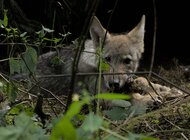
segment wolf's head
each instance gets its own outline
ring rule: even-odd
[[[100,46],[102,41],[105,40],[103,44],[103,61],[107,63],[109,66],[108,70],[106,70],[106,72],[111,73],[119,73],[134,72],[138,69],[139,61],[144,51],[144,45],[145,19],[145,15],[143,15],[140,22],[138,23],[136,27],[133,28],[130,32],[121,34],[112,34],[108,32],[106,32],[106,30],[101,24],[99,20],[95,17],[93,18],[92,23],[90,27],[90,32],[91,38],[92,40],[86,43],[85,48],[86,51],[90,50],[93,51],[93,50],[97,51],[98,46]],[[108,88],[122,88],[125,84],[128,79],[129,75],[125,74],[121,74],[117,75],[104,75],[104,79],[105,83]],[[88,57],[90,62],[93,66],[93,63],[97,68],[97,63],[95,63],[96,60],[89,54],[90,55],[85,57],[87,58]]]

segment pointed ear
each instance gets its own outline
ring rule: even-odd
[[[136,40],[143,41],[144,40],[145,26],[145,15],[143,15],[140,22],[139,22],[137,26],[130,31],[127,35],[133,39]]]
[[[101,24],[97,17],[95,16],[94,15],[90,28],[90,34],[91,38],[93,41],[94,45],[98,46],[100,42],[99,41],[104,39],[106,33],[106,29],[104,29],[104,28]],[[106,37],[110,36],[109,35],[108,31]]]

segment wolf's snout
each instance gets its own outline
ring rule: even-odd
[[[119,92],[121,87],[120,88],[120,83],[118,82],[109,82],[109,87],[112,92]]]
[[[111,82],[110,81],[109,86],[111,89],[120,88],[120,86],[119,82]]]

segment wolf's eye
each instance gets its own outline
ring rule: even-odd
[[[131,60],[130,58],[127,58],[123,60],[123,63],[126,64],[130,64]]]
[[[106,63],[107,62],[111,62],[111,58],[112,57],[108,56],[106,57],[105,58]]]

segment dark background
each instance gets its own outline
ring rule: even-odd
[[[156,8],[157,25],[156,44],[155,61],[155,65],[168,65],[174,59],[178,59],[179,63],[186,64],[190,64],[189,45],[189,38],[190,24],[189,20],[190,14],[189,16],[190,11],[188,7],[187,1],[181,0],[183,1],[175,0],[176,1],[169,0],[165,1],[161,0],[155,0]],[[146,28],[145,39],[145,52],[142,61],[142,63],[146,64],[150,64],[150,62],[152,51],[153,42],[154,24],[154,17],[153,0],[119,0],[116,8],[113,15],[112,21],[110,25],[109,30],[113,32],[122,32],[127,31],[133,28],[139,21],[142,15],[145,14],[146,16],[146,25],[145,30]],[[116,0],[104,0],[97,14],[101,21],[106,25],[109,16],[106,12],[112,8]]]

